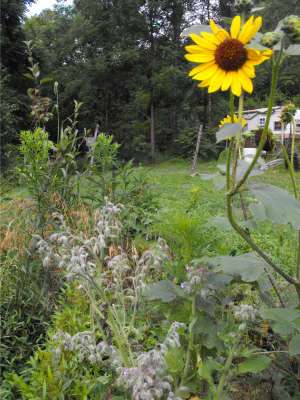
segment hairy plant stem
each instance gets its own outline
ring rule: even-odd
[[[108,324],[111,328],[114,334],[115,340],[116,338],[117,345],[120,351],[124,362],[127,368],[131,368],[131,364],[129,360],[121,338],[118,331],[113,315],[113,311],[110,306],[108,300],[102,287],[101,287],[97,284],[92,279],[85,277],[84,278],[86,279],[96,288],[98,292],[101,296],[103,302],[107,304],[107,309],[108,317],[107,322]],[[96,311],[101,314],[101,313],[88,291],[88,294],[91,300]]]
[[[232,193],[228,193],[227,196],[227,210],[228,218],[230,222],[233,227],[243,238],[250,246],[253,250],[257,252],[267,263],[287,281],[292,284],[298,289],[296,290],[300,290],[300,286],[298,282],[293,278],[287,274],[278,266],[259,248],[247,235],[237,224],[234,220],[232,213],[231,204],[231,198],[233,195]]]
[[[184,386],[184,385],[188,371],[189,366],[190,362],[191,354],[193,346],[193,345],[194,323],[192,323],[190,327],[189,343],[188,348],[186,360],[185,367],[182,377],[181,381],[180,386]],[[194,292],[192,301],[192,305],[191,316],[194,317],[195,317],[195,311],[196,297],[196,293]]]
[[[214,400],[219,400],[221,397],[223,392],[223,388],[226,382],[228,376],[228,372],[230,367],[232,363],[232,360],[239,344],[242,337],[242,333],[236,342],[233,346],[231,350],[228,358],[224,367],[224,371],[223,372],[222,377],[219,384],[216,395]]]
[[[236,143],[234,159],[232,171],[231,180],[231,186],[232,190],[234,188],[236,175],[237,163],[240,155],[240,151],[241,135],[242,129],[241,129],[236,138]],[[239,98],[239,118],[238,122],[240,123],[242,122],[243,106],[243,89],[242,92]]]
[[[294,170],[290,161],[288,157],[288,155],[284,146],[280,139],[278,141],[284,154],[285,158],[291,177],[294,191],[294,195],[297,200],[298,198],[298,193],[295,180]],[[300,284],[300,231],[299,229],[298,234],[297,252],[296,261],[296,279],[299,284]],[[300,301],[300,290],[298,290],[298,295]],[[291,160],[293,164],[293,159],[291,156]]]
[[[292,117],[293,131],[292,142],[291,159],[292,170],[294,171],[294,155],[295,139],[295,130],[296,132],[295,120],[293,116]]]

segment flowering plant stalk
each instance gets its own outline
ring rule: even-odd
[[[300,316],[298,311],[293,312],[288,310],[288,306],[271,271],[275,272],[281,276],[287,284],[291,284],[299,299],[293,303],[295,307],[300,304],[300,209],[294,171],[282,143],[278,140],[286,158],[294,190],[294,196],[275,186],[249,181],[248,178],[263,173],[259,166],[261,162],[260,156],[267,136],[276,92],[276,85],[281,64],[289,56],[300,55],[299,36],[300,17],[292,16],[280,22],[275,32],[264,35],[259,43],[254,38],[261,25],[263,19],[251,17],[245,22],[245,7],[249,8],[249,1],[240,1],[238,7],[243,17],[236,16],[232,21],[230,34],[210,20],[210,29],[200,26],[189,28],[182,34],[189,35],[196,44],[185,48],[190,54],[185,55],[188,60],[199,64],[190,73],[193,78],[202,82],[197,86],[208,87],[208,92],[230,90],[230,114],[221,123],[217,138],[217,142],[230,138],[226,166],[221,169],[226,171],[226,179],[224,183],[226,190],[226,198],[227,220],[232,227],[265,263],[262,270],[269,279],[280,305],[272,302],[274,309],[260,310],[260,315],[270,321],[278,321],[284,315],[293,314],[292,320]],[[272,80],[266,121],[256,153],[250,163],[243,160],[240,153],[243,122],[243,92],[252,93],[253,87],[251,79],[255,77],[255,66],[266,60],[270,60],[272,67]],[[252,238],[250,232],[251,228],[259,229],[257,223],[265,219],[276,225],[289,223],[298,236],[298,248],[295,261],[295,275],[287,273],[284,266],[278,265],[272,256],[266,254]],[[211,395],[209,399],[221,399],[225,383],[231,376],[232,361],[242,335],[229,349],[225,368],[208,361],[205,368],[201,367],[198,372],[210,382]],[[244,214],[244,221],[238,221],[234,215],[234,202],[237,195],[241,196],[246,191],[256,199],[257,203],[250,207],[247,215],[244,203],[241,197]],[[207,376],[207,368],[224,371],[217,390]],[[300,340],[299,331],[300,327],[299,323],[290,322],[289,333],[294,333],[294,343]],[[215,263],[211,260],[211,265],[225,272],[232,269],[225,265],[220,268],[220,256]],[[234,95],[239,98],[238,118],[236,117],[234,107]],[[263,210],[264,217],[260,219],[257,210]],[[283,329],[278,325],[275,332],[284,333]],[[285,371],[298,384],[297,378]],[[290,354],[296,354],[290,344]],[[222,335],[218,335],[226,342],[227,338]],[[287,20],[291,25],[284,25]],[[214,226],[219,226],[216,221]]]

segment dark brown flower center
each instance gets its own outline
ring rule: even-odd
[[[237,71],[241,67],[242,67],[247,59],[247,52],[244,47],[242,42],[236,39],[226,39],[219,45],[217,47],[215,54],[216,63],[220,66],[219,67],[226,71]]]

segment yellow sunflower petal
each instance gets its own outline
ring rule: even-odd
[[[215,38],[220,42],[218,43],[222,43],[224,40],[229,39],[230,39],[230,37],[229,33],[225,30],[221,29],[223,30],[219,30],[215,35]]]
[[[211,54],[186,54],[185,57],[188,60],[192,62],[204,63],[205,62],[212,61],[215,59],[214,54],[210,55]]]
[[[244,71],[249,77],[250,78],[254,78],[256,76],[254,66],[252,65],[247,63],[247,60],[246,62],[242,67],[242,68]]]
[[[248,75],[244,72],[244,70],[240,68],[237,72],[238,72],[238,76],[242,86],[245,91],[249,93],[252,93],[253,89],[253,85],[251,80]]]
[[[238,97],[241,95],[241,84],[238,75],[236,71],[232,71],[233,76],[231,86],[232,93]]]
[[[268,59],[269,59],[269,52],[264,55],[265,52],[257,51],[258,50],[247,49],[247,57],[248,59],[245,64],[252,65],[258,65],[262,63],[264,61]]]
[[[205,40],[206,40],[218,46],[223,40],[224,39],[218,39],[216,35],[206,32],[201,32],[201,34]]]
[[[214,34],[218,32],[219,30],[219,29],[216,25],[213,20],[210,20],[209,23],[212,30]]]
[[[205,87],[210,85],[211,79],[212,78],[207,78],[209,79],[204,80],[199,84],[197,85],[200,87]]]
[[[190,34],[191,39],[198,45],[203,48],[205,49],[209,49],[214,50],[216,49],[217,45],[208,41],[205,40],[199,36],[195,34]]]
[[[200,72],[193,77],[193,79],[200,80],[202,81],[203,80],[207,79],[215,74],[215,73],[219,68],[220,67],[216,64],[212,64],[214,65],[210,66],[204,70]]]
[[[221,90],[224,91],[228,90],[232,82],[232,79],[233,75],[231,71],[228,71],[222,84]]]
[[[224,79],[226,75],[226,71],[219,68],[212,78],[211,82],[208,89],[208,93],[211,93],[217,91],[221,86]]]
[[[216,50],[204,48],[199,46],[200,45],[188,45],[190,46],[186,46],[185,49],[187,51],[190,53],[195,54],[214,54]]]
[[[260,17],[256,18],[254,22],[253,21],[253,17],[254,19],[253,15],[246,23],[243,28],[238,38],[243,44],[246,44],[249,40],[253,38],[253,36],[257,33],[261,26],[262,20],[262,18]]]
[[[233,20],[231,26],[231,38],[233,39],[237,39],[238,36],[240,31],[241,23],[241,18],[240,16],[236,16]]]
[[[215,61],[214,60],[212,61],[201,64],[194,68],[190,71],[189,76],[192,76],[206,69],[215,64]]]

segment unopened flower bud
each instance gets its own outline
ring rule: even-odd
[[[236,0],[236,2],[234,6],[237,13],[240,14],[245,13],[249,13],[253,7],[253,2],[250,0]]]
[[[300,43],[300,20],[299,16],[291,15],[282,21],[284,25],[281,28],[289,37],[291,43],[296,44],[296,43]]]
[[[265,34],[261,37],[261,43],[262,45],[270,48],[272,47],[279,42],[280,38],[279,34],[278,34],[274,32],[269,32]]]

